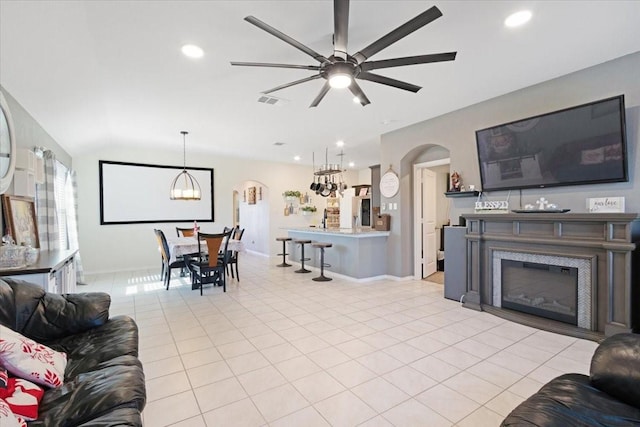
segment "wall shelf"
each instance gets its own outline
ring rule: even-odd
[[[446,197],[475,197],[479,196],[480,192],[476,190],[472,191],[468,191],[452,192],[446,192],[444,193]]]

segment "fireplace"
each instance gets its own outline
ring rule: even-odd
[[[502,214],[484,213],[464,214],[467,226],[466,277],[467,290],[462,304],[470,309],[483,310],[504,318],[538,328],[583,338],[598,340],[617,333],[640,332],[640,234],[640,216],[636,213],[564,213],[531,212]],[[567,323],[502,307],[503,303],[502,263],[504,259],[528,263],[546,264],[566,268],[577,268],[577,322]],[[572,275],[561,268],[561,278]],[[563,306],[571,306],[555,298]]]
[[[502,283],[501,306],[506,309],[514,310],[571,324],[577,326],[577,304],[578,272],[577,268],[530,262],[501,259],[501,265]]]
[[[494,250],[492,254],[493,262],[493,288],[492,305],[566,323],[586,329],[591,329],[593,316],[592,307],[592,259],[586,258],[570,257],[518,251]]]

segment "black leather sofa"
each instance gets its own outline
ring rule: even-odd
[[[134,320],[126,316],[109,317],[110,295],[98,292],[60,295],[44,292],[40,287],[20,280],[5,279],[0,281],[0,323],[19,333],[56,350],[67,353],[68,359],[63,386],[47,389],[40,404],[37,420],[29,422],[29,426],[102,426],[142,426],[141,413],[145,405],[146,393],[143,369],[138,357],[138,330]]]
[[[578,374],[566,374],[553,379],[511,412],[501,424],[503,426],[554,426],[563,427],[578,426],[582,427],[595,426],[601,427],[610,426],[640,426],[640,334],[618,334],[604,340],[596,350],[592,358],[589,376]]]

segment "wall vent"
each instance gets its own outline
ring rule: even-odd
[[[258,97],[258,102],[270,105],[274,105],[281,106],[286,104],[290,101],[280,98],[269,95],[261,94],[259,98]]]

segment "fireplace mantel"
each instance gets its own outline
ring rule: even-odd
[[[467,290],[464,297],[464,306],[472,309],[485,310],[504,317],[540,328],[597,340],[617,333],[638,331],[640,316],[640,304],[640,248],[640,218],[639,214],[616,213],[600,214],[578,213],[536,213],[482,214],[464,214],[467,224]],[[592,260],[592,328],[580,328],[550,320],[495,307],[492,302],[493,288],[493,255],[494,251],[506,251],[530,254],[543,254]]]

